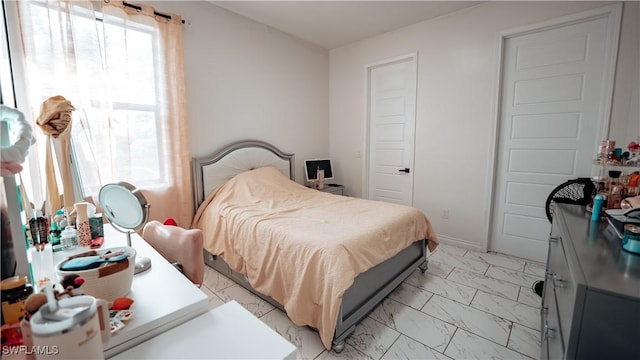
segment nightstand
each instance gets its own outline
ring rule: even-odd
[[[344,195],[344,185],[334,184],[327,184],[323,189],[318,191],[320,191],[330,193],[337,195]]]

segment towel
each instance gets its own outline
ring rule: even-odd
[[[63,204],[65,209],[71,211],[75,202],[71,177],[71,171],[69,161],[69,148],[71,133],[71,112],[75,110],[70,101],[60,95],[56,95],[45,100],[41,106],[40,113],[36,121],[44,134],[48,136],[48,144],[46,150],[45,168],[46,172],[47,192],[47,215],[53,215],[61,206],[55,172],[52,152],[53,140],[59,141],[61,146],[61,159],[58,159],[59,169],[63,184]]]

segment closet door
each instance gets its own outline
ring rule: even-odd
[[[545,200],[553,188],[566,180],[578,177],[590,177],[597,146],[606,135],[612,94],[613,66],[616,56],[612,41],[617,45],[618,28],[611,23],[619,23],[619,12],[617,21],[610,11],[594,16],[592,11],[582,18],[507,37],[503,44],[501,115],[499,122],[499,145],[494,198],[491,250],[544,262],[547,254],[547,243],[550,226],[545,214]]]

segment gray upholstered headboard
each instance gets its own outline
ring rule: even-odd
[[[194,205],[196,210],[209,194],[225,182],[240,173],[261,167],[272,166],[278,169],[286,176],[295,181],[295,175],[294,171],[295,165],[294,154],[285,153],[274,146],[265,142],[257,140],[249,140],[232,143],[209,156],[192,158],[192,169],[194,196]]]

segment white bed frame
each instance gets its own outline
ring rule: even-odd
[[[333,340],[333,351],[340,352],[344,349],[345,339],[354,331],[357,324],[418,267],[423,273],[427,270],[427,261],[426,238],[414,243],[393,257],[357,276],[352,286],[345,292],[338,317]],[[265,142],[254,140],[233,143],[210,156],[192,158],[192,168],[195,205],[196,209],[212,191],[237,174],[264,166],[274,166],[295,182],[294,166],[295,168],[294,154],[288,154]],[[265,300],[284,311],[283,306],[271,298],[258,292],[252,288],[244,275],[234,271],[219,257],[204,250],[205,263]]]

